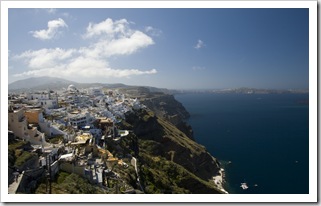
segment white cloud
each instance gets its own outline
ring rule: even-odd
[[[153,41],[150,37],[143,33],[139,31],[135,31],[132,35],[128,37],[124,37],[116,39],[113,39],[109,41],[100,41],[94,45],[94,50],[98,50],[103,56],[108,57],[114,55],[126,55],[131,54],[135,52],[139,49],[144,48],[155,43]]]
[[[159,29],[151,27],[152,26],[149,26],[145,27],[145,32],[153,36],[160,36],[162,33],[163,32]]]
[[[125,19],[115,21],[109,19],[97,24],[90,23],[84,36],[86,38],[100,37],[97,40],[87,46],[76,49],[77,48],[65,49],[60,48],[48,49],[47,48],[31,51],[33,50],[26,51],[14,58],[17,60],[22,60],[28,65],[29,71],[14,75],[17,77],[24,76],[42,76],[47,75],[60,77],[99,78],[129,78],[136,75],[143,75],[156,74],[158,70],[154,69],[145,70],[135,69],[116,69],[109,66],[108,58],[112,56],[130,55],[136,52],[140,49],[148,47],[154,43],[153,39],[141,31],[130,29],[129,24]]]
[[[63,16],[67,18],[73,17],[67,12],[65,12],[61,14]]]
[[[130,29],[129,25],[132,24],[125,19],[114,21],[108,18],[106,20],[96,24],[90,23],[89,24],[85,35],[83,35],[84,38],[88,38],[99,37],[98,41],[87,48],[83,48],[82,52],[86,53],[89,56],[99,56],[109,57],[115,55],[126,55],[131,54],[142,48],[148,47],[154,43],[153,39],[141,31],[135,30]]]
[[[51,39],[56,36],[57,36],[59,28],[62,27],[68,27],[68,26],[64,21],[63,19],[59,18],[55,20],[53,20],[48,22],[48,29],[44,30],[34,31],[29,32],[33,34],[33,37],[43,40],[47,40]]]
[[[131,35],[132,31],[128,28],[129,22],[125,19],[114,21],[108,17],[106,20],[96,24],[92,23],[89,23],[86,33],[83,38],[91,38],[97,36],[102,36],[106,37],[113,38],[117,35],[122,36],[127,36]]]
[[[52,8],[47,9],[45,10],[50,14],[55,14],[57,10],[58,9]]]
[[[197,49],[199,49],[205,46],[204,42],[203,41],[199,39],[197,42],[197,43],[194,48]]]
[[[76,51],[73,49],[66,50],[58,48],[54,48],[56,49],[42,49],[34,51],[29,50],[25,52],[20,55],[15,57],[17,59],[24,59],[27,63],[29,68],[32,69],[38,69],[52,67],[57,64],[61,61],[70,58]]]
[[[148,74],[156,74],[158,70],[154,69],[144,71],[136,69],[113,69],[108,66],[108,62],[102,60],[86,57],[80,56],[64,64],[60,64],[52,65],[48,67],[40,69],[34,70],[29,70],[29,71],[14,75],[15,77],[28,76],[49,76],[81,78],[129,78],[133,76]]]

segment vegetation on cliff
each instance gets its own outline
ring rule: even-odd
[[[139,161],[139,173],[142,184],[146,193],[222,193],[213,182],[213,176],[217,175],[220,169],[218,161],[207,152],[205,147],[199,144],[194,141],[192,128],[186,124],[186,119],[189,118],[189,114],[181,103],[176,100],[173,95],[156,92],[152,92],[146,88],[140,88],[136,90],[132,89],[127,92],[136,96],[148,109],[142,110],[131,113],[126,116],[126,121],[122,122],[122,126],[133,131],[133,138],[135,135],[138,148],[134,151]]]
[[[176,128],[185,133],[187,137],[193,139],[193,132],[191,126],[187,125],[185,121],[185,120],[190,117],[190,115],[186,110],[182,104],[175,99],[173,95],[166,94],[160,93],[149,93],[149,95],[142,98],[140,98],[141,102],[149,108],[150,110],[154,112],[156,116],[173,124]]]
[[[14,140],[15,141],[11,141],[8,146],[8,163],[9,167],[14,167],[18,168],[20,167],[29,160],[35,156],[37,155],[28,151],[31,148],[30,143],[27,143],[22,141],[18,141]]]
[[[88,180],[83,178],[76,174],[71,174],[64,172],[60,172],[55,179],[55,181],[51,183],[52,187],[52,194],[105,194],[108,192],[107,191],[101,188],[91,184]],[[35,194],[46,194],[46,183],[44,178],[44,182],[40,184],[36,190]]]
[[[219,162],[207,152],[204,146],[200,145],[191,139],[183,132],[167,120],[157,116],[151,110],[141,110],[130,114],[126,118],[126,122],[123,122],[123,126],[133,131],[133,137],[138,145],[136,152],[139,164],[139,173],[142,185],[145,193],[221,193],[214,183],[212,179],[219,171]]]

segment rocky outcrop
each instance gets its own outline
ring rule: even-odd
[[[159,117],[164,119],[168,121],[174,125],[180,130],[185,133],[187,137],[193,139],[193,132],[191,126],[190,126],[184,121],[190,117],[190,115],[183,105],[175,99],[173,95],[156,93],[157,94],[150,93],[148,98],[144,98],[140,101],[145,105]]]
[[[161,94],[157,93],[149,98],[146,98],[141,101],[145,105],[151,110],[158,116],[170,120],[170,122],[176,125],[177,123],[190,117],[189,113],[186,110],[182,104],[175,99],[173,95],[163,94]]]
[[[156,158],[164,158],[164,161],[169,161],[180,166],[180,170],[186,170],[185,174],[189,177],[179,181],[176,186],[184,188],[193,194],[203,190],[193,190],[196,188],[203,188],[204,193],[220,193],[213,182],[212,177],[218,174],[220,169],[218,161],[207,152],[205,147],[188,138],[185,133],[180,130],[174,125],[168,121],[158,116],[151,111],[142,110],[138,112],[130,114],[126,118],[126,125],[130,125],[134,133],[140,141],[140,154],[141,162],[149,162],[148,166],[153,171],[158,169],[153,168],[155,164],[149,163]],[[190,187],[191,182],[193,182],[194,187]],[[154,176],[155,175],[160,173],[153,172]],[[169,179],[177,177],[174,176],[172,177],[168,177]],[[147,161],[148,158],[153,160]]]

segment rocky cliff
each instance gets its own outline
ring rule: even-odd
[[[159,117],[168,121],[174,125],[180,130],[186,134],[189,138],[193,139],[193,131],[191,127],[187,124],[186,124],[185,120],[190,117],[190,115],[186,110],[182,104],[175,99],[173,95],[166,94],[160,93],[150,93],[148,97],[142,98],[141,97],[141,102],[145,105]]]
[[[167,92],[160,92],[165,90],[161,89],[156,90],[151,88],[143,87],[128,87],[126,88],[117,88],[121,93],[125,93],[128,96],[134,98],[138,98],[141,103],[145,105],[159,117],[166,120],[170,122],[183,132],[190,138],[193,139],[193,131],[191,127],[185,122],[190,116],[182,104],[176,100],[172,94],[174,91],[167,90]]]
[[[160,95],[146,99],[143,102],[149,109],[137,111],[134,113],[128,114],[124,123],[127,128],[132,130],[138,143],[138,150],[136,154],[139,160],[140,166],[140,176],[146,193],[222,193],[218,187],[214,183],[212,178],[219,174],[220,166],[218,161],[207,152],[205,147],[197,143],[187,135],[191,133],[189,133],[178,128],[178,127],[189,115],[185,108],[170,95]],[[170,119],[171,116],[176,116],[175,122]]]

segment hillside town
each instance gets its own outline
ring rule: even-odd
[[[133,154],[124,152],[118,143],[124,138],[130,137],[131,131],[122,129],[119,123],[125,119],[125,114],[146,107],[135,98],[131,98],[115,89],[108,89],[101,87],[95,87],[83,89],[79,89],[70,84],[66,89],[55,91],[49,90],[16,94],[10,93],[8,99],[8,141],[9,145],[8,194],[25,193],[33,193],[41,182],[46,185],[45,193],[53,193],[51,184],[59,172],[65,172],[69,174],[76,174],[86,179],[93,185],[100,187],[104,193],[143,193],[139,186],[139,177],[137,169],[137,161]],[[138,190],[125,182],[120,173],[127,169],[127,173],[133,173]],[[113,148],[112,153],[109,148]]]

